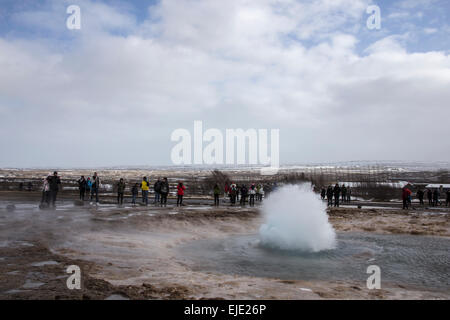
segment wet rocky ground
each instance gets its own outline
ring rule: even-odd
[[[257,233],[262,220],[258,207],[252,208],[231,207],[227,204],[215,209],[204,200],[189,202],[183,207],[178,208],[171,202],[167,208],[123,205],[119,206],[109,203],[103,203],[97,206],[62,198],[57,204],[56,210],[40,210],[36,196],[25,199],[21,198],[21,194],[11,197],[11,193],[0,193],[0,299],[323,299],[450,299],[450,292],[409,287],[394,283],[384,283],[381,290],[368,290],[363,282],[351,281],[292,280],[224,274],[217,272],[194,270],[187,260],[179,255],[179,248],[192,241],[213,239],[217,240]],[[408,211],[385,207],[365,208],[347,207],[328,210],[330,221],[337,231],[345,233],[357,232],[383,234],[405,234],[419,237],[430,236],[446,238],[450,236],[449,210],[445,208],[418,208]],[[66,283],[69,275],[66,270],[69,265],[78,265],[81,270],[81,290],[69,290]]]

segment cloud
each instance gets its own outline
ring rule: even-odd
[[[411,16],[409,12],[405,11],[403,12],[395,12],[391,13],[386,17],[389,19],[398,19],[409,18]]]
[[[434,34],[434,33],[438,32],[438,29],[434,28],[425,28],[424,31],[425,34]]]
[[[419,7],[430,7],[435,4],[439,2],[441,0],[403,0],[398,2],[397,6],[403,8],[409,9],[413,9]]]
[[[68,31],[66,28],[66,21],[69,16],[66,9],[71,5],[78,5],[81,9],[82,29],[90,33],[121,31],[123,32],[128,31],[136,27],[136,17],[130,12],[130,8],[125,4],[118,2],[115,6],[111,6],[106,3],[88,0],[77,0],[76,2],[69,0],[56,1],[52,0],[48,0],[38,9],[32,7],[11,13],[11,22],[21,27],[25,27],[31,30],[37,30],[41,32],[47,32],[47,36],[56,36],[67,35]]]
[[[38,38],[0,38],[0,134],[12,137],[1,141],[0,147],[7,151],[0,164],[11,166],[54,165],[64,166],[170,164],[170,133],[180,127],[192,130],[193,120],[203,120],[206,127],[229,128],[280,128],[281,162],[349,160],[354,159],[447,159],[450,155],[448,139],[443,139],[440,145],[430,142],[429,138],[448,135],[450,60],[447,52],[410,53],[404,48],[409,35],[389,35],[369,45],[362,56],[357,49],[359,41],[356,25],[365,26],[365,8],[369,1],[326,0],[304,1],[199,1],[181,0],[160,2],[150,7],[147,19],[138,23],[128,7],[114,7],[98,2],[82,1],[82,30],[78,33],[57,30],[62,26],[42,25],[51,35]],[[42,15],[55,16],[61,7],[56,4],[39,13],[36,19],[26,19],[26,14],[17,15],[16,21],[26,20],[35,27]]]

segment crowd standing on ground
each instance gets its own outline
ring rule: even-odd
[[[232,183],[225,183],[224,193],[216,182],[214,186],[212,193],[214,197],[214,206],[220,206],[220,197],[223,192],[225,198],[229,198],[230,205],[235,206],[239,201],[239,204],[245,206],[247,202],[251,206],[255,206],[255,202],[262,202],[265,193],[263,185],[252,183],[248,188],[245,184],[239,185]],[[90,177],[86,178],[82,176],[78,180],[79,196],[81,201],[86,200],[86,194],[90,195],[90,201],[95,200],[97,204],[100,201],[98,192],[100,185],[100,178],[96,172],[91,179]],[[156,182],[153,184],[154,198],[153,204],[157,204],[163,206],[167,206],[167,199],[170,189],[167,177],[163,178],[157,178]],[[140,189],[141,192],[143,205],[149,205],[148,199],[151,186],[149,179],[143,176],[141,183],[135,183],[131,188],[131,204],[136,205]],[[122,177],[116,185],[117,195],[117,204],[123,204],[126,185]],[[183,206],[183,198],[187,187],[180,180],[176,188],[177,202],[177,206]],[[44,184],[44,190],[48,189],[47,179]]]
[[[337,182],[334,187],[330,184],[325,190],[325,187],[322,187],[320,193],[322,200],[327,200],[327,205],[330,206],[339,207],[341,203],[347,203],[351,202],[351,190],[350,186],[345,186],[343,183],[341,187]],[[334,198],[334,203],[333,201]]]
[[[233,207],[239,200],[239,204],[244,206],[247,201],[248,196],[248,202],[250,206],[255,206],[255,201],[262,202],[264,194],[264,188],[262,184],[258,184],[252,183],[249,188],[244,184],[240,186],[232,182],[230,183],[226,183],[224,189],[226,199],[229,198],[230,204]],[[216,193],[219,188],[217,184],[216,184],[214,188],[215,199],[215,202],[219,203],[218,194],[216,198]]]
[[[262,202],[265,192],[265,187],[261,184],[252,183],[248,186],[244,184],[239,185],[233,182],[229,183],[227,182],[222,190],[217,182],[211,191],[214,198],[214,206],[220,206],[220,196],[224,193],[224,198],[229,200],[229,204],[233,206],[237,204],[244,206],[248,203],[252,208],[256,202]],[[342,204],[349,203],[352,199],[352,189],[344,184],[340,186],[337,182],[334,186],[330,185],[327,188],[323,187],[319,189],[319,193],[322,200],[327,202],[328,206],[338,207]],[[82,176],[77,180],[80,200],[84,202],[88,196],[91,201],[99,202],[99,190],[101,185],[98,173],[94,171],[93,178]],[[41,205],[54,208],[61,182],[61,180],[56,171],[52,174],[50,174],[43,180],[42,189]],[[154,197],[153,203],[162,206],[167,206],[167,200],[170,189],[167,177],[163,178],[157,178],[153,185]],[[429,206],[436,207],[442,205],[441,200],[441,191],[437,188],[429,188],[424,190],[419,188],[415,194],[420,206],[424,206],[424,198],[427,197]],[[131,204],[136,205],[140,189],[142,194],[142,205],[149,205],[150,181],[147,177],[143,177],[141,183],[136,183],[130,188],[131,194]],[[412,208],[412,191],[406,185],[402,190],[401,196],[402,200],[402,208],[407,209]],[[117,203],[121,206],[124,202],[126,183],[122,177],[115,185],[117,192]],[[177,206],[183,206],[183,200],[186,191],[186,187],[182,181],[179,181],[176,187]],[[450,189],[445,191],[445,205],[450,207]],[[278,188],[275,182],[270,188],[272,192]],[[19,186],[19,190],[24,190],[22,181]]]
[[[438,188],[433,188],[435,189],[429,188],[424,191],[420,187],[416,193],[416,196],[419,201],[419,206],[424,206],[424,199],[425,193],[427,196],[429,206],[433,207],[442,206],[441,199],[441,194]],[[407,209],[412,208],[412,192],[406,185],[402,190],[403,209]],[[448,207],[450,206],[450,189],[448,189],[445,194],[446,196],[446,201],[445,205]]]

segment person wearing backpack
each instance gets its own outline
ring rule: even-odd
[[[216,183],[213,189],[214,199],[214,206],[219,206],[219,199],[220,193],[220,189],[217,183]]]
[[[182,182],[179,182],[178,186],[177,187],[177,206],[182,206],[182,203],[185,190],[186,189]]]
[[[132,195],[132,204],[136,205],[136,200],[138,196],[139,188],[139,184],[137,183],[136,182],[134,186],[133,186],[131,191]]]
[[[148,177],[143,177],[143,179],[141,183],[142,197],[142,203],[145,203],[145,205],[148,205],[148,200],[149,186],[150,186],[148,181],[147,178]]]
[[[126,185],[123,179],[124,178],[120,178],[119,183],[117,185],[117,200],[118,204],[122,205],[123,203],[124,194]]]
[[[155,197],[154,204],[158,203],[160,202],[161,188],[161,183],[160,178],[158,178],[154,185],[154,189]]]
[[[167,178],[165,177],[161,183],[161,206],[166,206],[167,204],[167,199],[169,191],[169,184]]]
[[[401,208],[406,209],[408,209],[409,208],[410,202],[409,200],[412,193],[406,186],[402,189],[402,195],[403,207]]]

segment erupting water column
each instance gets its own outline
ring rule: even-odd
[[[310,185],[306,184],[300,185],[291,185],[285,186],[270,194],[270,197],[265,201],[262,211],[266,222],[260,228],[261,245],[284,250],[298,250],[312,252],[335,248],[336,240],[336,234],[328,219],[326,211],[326,206],[311,189]]]

